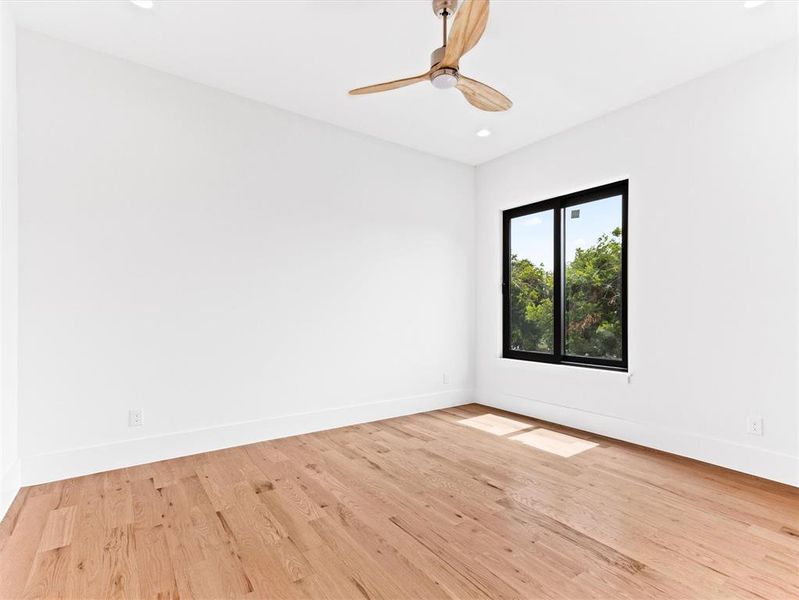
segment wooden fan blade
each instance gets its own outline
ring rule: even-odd
[[[418,76],[402,79],[387,82],[354,89],[349,91],[349,95],[357,95],[368,94],[386,91],[403,87],[417,83],[422,81],[429,80],[430,72],[428,72]]]
[[[508,110],[512,106],[512,102],[505,96],[496,90],[487,85],[480,82],[461,75],[460,75],[456,86],[463,94],[469,103],[481,110],[495,112]]]
[[[448,38],[444,57],[437,68],[449,67],[457,68],[461,57],[477,44],[486,28],[489,12],[489,0],[465,0],[457,13]]]

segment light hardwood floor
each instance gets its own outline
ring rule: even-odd
[[[695,598],[799,598],[799,497],[797,489],[658,452],[474,405],[255,444],[23,489],[0,527],[0,598],[318,598],[347,599],[414,598]],[[497,419],[481,425],[487,432],[458,422],[487,412],[598,443],[569,446],[568,439],[544,435],[545,442],[577,453],[567,458],[511,439],[523,431]]]

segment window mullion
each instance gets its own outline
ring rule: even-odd
[[[553,308],[554,312],[553,319],[554,328],[553,343],[553,351],[555,362],[562,361],[563,349],[563,281],[562,272],[563,262],[562,209],[559,204],[554,207],[554,216],[553,220],[554,232],[553,267]]]

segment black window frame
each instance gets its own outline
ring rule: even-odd
[[[628,292],[627,276],[629,231],[628,226],[628,201],[629,179],[616,182],[540,201],[503,211],[502,319],[503,323],[502,358],[621,371],[628,371]],[[565,308],[564,289],[565,267],[565,247],[563,213],[567,208],[614,196],[622,196],[622,304],[621,311],[622,333],[622,356],[621,360],[565,355],[564,350],[564,334]],[[511,223],[512,219],[550,210],[553,211],[554,244],[553,253],[553,323],[554,329],[552,353],[517,350],[511,349],[510,295]]]

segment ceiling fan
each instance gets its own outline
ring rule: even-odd
[[[459,59],[476,45],[484,31],[488,20],[489,0],[465,0],[458,10],[458,0],[433,0],[433,9],[435,14],[443,19],[443,46],[435,50],[431,56],[431,66],[428,71],[418,76],[396,80],[351,90],[348,94],[355,95],[369,94],[391,90],[429,80],[435,88],[446,89],[454,87],[461,91],[469,103],[481,110],[494,112],[507,110],[512,106],[512,102],[502,94],[489,86],[459,73]],[[457,15],[448,36],[447,26],[449,17],[457,10]]]

